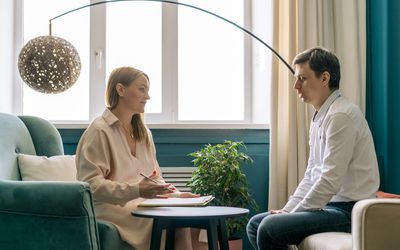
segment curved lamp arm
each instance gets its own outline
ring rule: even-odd
[[[107,1],[103,1],[90,4],[73,9],[54,17],[49,20],[49,34],[51,37],[51,22],[56,19],[68,14],[79,10],[85,8],[97,5],[99,5],[116,2],[131,1],[143,1],[158,2],[179,5],[184,6],[201,11],[202,12],[209,14],[218,18],[232,25],[246,33],[261,43],[271,51],[286,65],[290,72],[294,75],[294,71],[292,67],[281,57],[281,55],[265,42],[261,39],[248,30],[240,26],[232,21],[225,18],[210,11],[191,5],[183,3],[173,1],[165,0],[109,0]]]

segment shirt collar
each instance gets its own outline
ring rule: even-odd
[[[330,94],[330,96],[326,99],[324,103],[319,110],[320,111],[316,111],[313,117],[313,122],[316,122],[321,121],[334,101],[341,96],[341,92],[339,90],[335,90],[334,92]]]
[[[107,108],[106,108],[102,115],[103,118],[109,126],[110,126],[118,122],[120,120]]]

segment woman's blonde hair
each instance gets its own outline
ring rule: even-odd
[[[149,77],[143,72],[139,70],[132,67],[120,67],[113,70],[110,75],[108,81],[106,91],[106,99],[107,107],[111,110],[115,108],[118,104],[119,100],[119,96],[116,89],[116,85],[119,83],[125,86],[128,86],[141,76],[144,76],[149,82]],[[140,142],[145,142],[148,147],[150,144],[148,133],[143,121],[141,114],[133,114],[131,122],[134,138]]]

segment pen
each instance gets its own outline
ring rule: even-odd
[[[148,180],[149,180],[154,183],[157,184],[161,184],[159,183],[153,179],[147,176],[142,173],[140,173],[140,175]]]
[[[160,183],[151,178],[147,176],[142,173],[140,173],[141,176],[152,182],[156,184],[162,184],[164,183]],[[177,190],[174,188],[165,188],[165,190],[170,190],[174,192]]]

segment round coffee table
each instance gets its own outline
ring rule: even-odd
[[[229,249],[225,221],[228,218],[244,216],[249,213],[248,209],[232,207],[212,206],[208,206],[204,207],[141,207],[131,213],[134,216],[148,218],[153,218],[153,225],[150,250],[160,250],[161,234],[163,229],[166,229],[167,234],[166,241],[166,249],[174,249],[175,228],[184,227],[201,228],[207,230],[208,246],[210,250],[218,250],[218,242],[219,240],[221,250]]]

